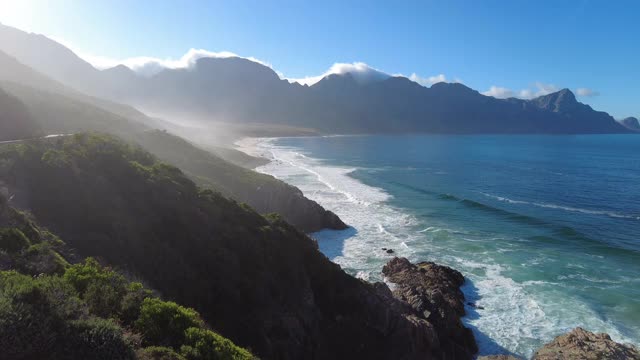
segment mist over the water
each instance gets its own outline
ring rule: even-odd
[[[545,342],[577,326],[610,334],[614,340],[635,343],[640,341],[640,257],[640,191],[635,183],[640,166],[640,145],[631,135],[604,136],[375,136],[288,138],[259,142],[258,152],[273,159],[272,163],[258,169],[297,186],[307,195],[338,215],[353,228],[343,231],[325,231],[314,234],[323,252],[350,273],[371,281],[381,280],[381,268],[391,256],[381,249],[390,248],[413,261],[431,260],[451,266],[463,272],[469,280],[463,289],[468,301],[466,322],[474,331],[482,353],[511,352],[529,357]]]

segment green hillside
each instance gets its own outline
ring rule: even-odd
[[[132,359],[173,359],[195,360],[218,359],[253,359],[253,355],[208,328],[195,310],[162,300],[140,283],[127,280],[124,276],[110,268],[101,266],[95,259],[90,258],[72,265],[65,258],[73,259],[75,254],[56,236],[39,226],[26,214],[8,206],[5,197],[0,194],[0,346],[2,359],[103,359],[107,360]]]

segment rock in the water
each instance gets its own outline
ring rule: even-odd
[[[387,249],[386,252],[388,254],[393,254],[394,252],[394,250],[392,249]]]
[[[511,355],[491,355],[487,356],[481,356],[476,360],[521,360],[521,359]]]
[[[472,302],[467,302],[467,305],[471,307],[477,309],[482,310],[486,309],[482,306],[480,306]]]
[[[419,314],[435,327],[442,352],[449,354],[455,354],[454,359],[471,359],[477,351],[477,346],[472,331],[464,327],[460,318],[465,315],[464,304],[464,296],[459,288],[465,281],[463,275],[457,271],[448,267],[429,262],[422,262],[415,265],[411,263],[406,259],[396,257],[387,263],[383,268],[383,273],[391,283],[396,284],[393,294],[397,298],[408,303]]]
[[[640,354],[638,349],[630,345],[625,345],[614,342],[608,334],[603,333],[597,334],[590,332],[578,327],[569,333],[556,337],[553,341],[547,344],[537,351],[533,358],[535,360],[571,360],[575,359],[594,360],[624,360],[631,359],[640,360]]]

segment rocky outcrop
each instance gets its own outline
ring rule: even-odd
[[[465,315],[464,304],[464,296],[460,289],[465,280],[461,273],[448,267],[429,262],[422,262],[414,265],[404,258],[394,258],[383,267],[383,275],[391,282],[395,284],[393,293],[396,298],[405,302],[422,318],[432,324],[438,337],[439,349],[442,353],[453,354],[454,359],[471,359],[477,351],[477,346],[472,331],[464,326],[461,321],[461,317]]]
[[[590,332],[578,327],[569,333],[559,336],[536,352],[533,358],[535,360],[571,360],[575,359],[594,360],[607,360],[640,359],[640,353],[637,348],[630,345],[625,345],[614,342],[608,334],[603,333],[597,334]]]

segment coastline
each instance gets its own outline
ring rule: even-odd
[[[351,175],[358,168],[335,166],[311,157],[300,147],[272,146],[268,143],[276,138],[244,138],[234,143],[237,149],[268,159],[270,163],[256,170],[269,174],[301,189],[305,195],[337,214],[354,228],[350,232],[325,230],[311,235],[317,239],[322,252],[352,275],[370,282],[385,281],[380,273],[383,266],[393,256],[406,257],[412,262],[431,261],[451,267],[462,272],[467,280],[462,289],[470,305],[465,305],[468,315],[462,320],[473,329],[481,349],[480,356],[504,352],[504,346],[510,349],[525,347],[516,352],[522,356],[531,357],[536,349],[553,338],[572,329],[576,324],[562,317],[561,313],[546,314],[544,304],[536,304],[537,294],[530,294],[536,286],[544,286],[534,282],[518,283],[508,277],[506,268],[496,263],[484,263],[482,259],[464,259],[447,255],[436,242],[427,253],[414,250],[415,246],[424,241],[424,236],[436,237],[446,233],[455,234],[456,229],[447,229],[441,224],[417,229],[416,219],[385,203],[392,197],[385,190],[366,185]],[[606,325],[598,323],[598,319],[594,317],[594,322],[586,326],[587,330],[602,331]],[[608,328],[611,335],[618,341],[629,342],[626,338],[612,328]],[[385,254],[376,238],[384,238],[384,246],[394,250],[394,255]],[[295,179],[299,183],[287,181],[287,178]],[[492,330],[498,337],[489,336]],[[591,312],[585,309],[585,317]],[[512,311],[524,311],[520,315]],[[527,316],[520,320],[517,316]]]

